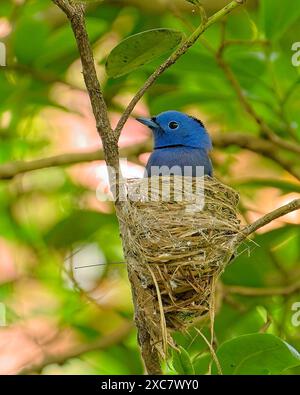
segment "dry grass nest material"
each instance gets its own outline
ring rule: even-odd
[[[128,199],[121,214],[123,243],[128,266],[129,275],[135,295],[135,303],[145,318],[145,324],[150,335],[152,344],[165,357],[167,344],[172,344],[169,330],[182,330],[200,318],[212,312],[216,280],[235,252],[234,238],[239,233],[240,225],[236,210],[239,199],[237,192],[215,179],[206,176],[202,179],[204,187],[200,191],[196,184],[200,180],[195,178],[184,178],[176,176],[170,179],[166,177],[157,177],[150,179],[141,179],[127,180]],[[166,199],[166,191],[170,191],[170,197]],[[190,191],[181,198],[183,191]]]

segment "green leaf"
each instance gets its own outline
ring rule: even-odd
[[[257,333],[259,334],[252,334],[244,335],[228,341],[222,344],[217,351],[217,357],[221,366],[223,374],[232,375],[240,375],[244,374],[251,375],[260,375],[279,374],[288,369],[300,365],[300,354],[291,346],[276,336],[269,334]],[[212,374],[217,374],[217,369],[214,362],[212,369]]]
[[[119,77],[139,68],[166,53],[169,52],[179,45],[183,38],[183,34],[182,32],[171,29],[160,28],[162,29],[155,29],[146,31],[130,36],[118,44],[111,52],[108,57],[106,64],[106,69],[108,76],[114,78]]]
[[[216,336],[219,342],[222,343],[227,340],[241,336],[247,334],[253,333],[257,333],[264,324],[266,320],[262,316],[260,312],[256,306],[247,310],[243,311],[243,315],[239,311],[228,304],[227,303],[223,303],[222,307],[216,318],[215,325],[215,330]]]
[[[115,216],[92,211],[83,210],[81,211],[76,211],[67,218],[55,225],[48,233],[45,237],[47,243],[52,246],[58,248],[66,247],[80,241],[88,239],[89,237],[102,228],[106,228],[112,223],[116,222]]]
[[[298,225],[286,225],[286,226],[258,235],[254,239],[255,245],[249,245],[249,249],[250,255],[246,253],[245,247],[243,245],[240,250],[243,253],[239,254],[232,264],[228,266],[222,276],[222,281],[227,284],[254,287],[261,287],[280,286],[281,274],[273,270],[278,267],[288,270],[296,268],[299,263],[300,230]],[[274,257],[278,260],[274,266]],[[272,251],[273,256],[269,253]]]
[[[49,33],[49,28],[44,22],[32,19],[26,17],[19,22],[14,33],[13,37],[13,41],[15,54],[19,62],[23,64],[30,65],[34,63],[39,56],[44,47],[47,37]]]
[[[265,34],[268,39],[277,39],[281,37],[285,32],[300,16],[300,9],[298,1],[290,1],[288,5],[284,1],[280,0],[264,0],[260,3],[261,5],[261,11],[262,23],[264,28]]]
[[[200,375],[204,375],[208,373],[210,364],[211,362],[211,354],[209,353],[203,353],[202,355],[193,360],[193,364],[195,372],[195,374]]]
[[[44,67],[50,64],[54,64],[56,69],[62,67],[61,63],[69,65],[70,62],[78,57],[77,47],[72,31],[68,25],[63,25],[63,26],[54,30],[48,37],[40,57],[38,60],[38,66]],[[87,17],[86,20],[87,29],[91,43],[93,43],[102,36],[102,35],[106,30],[107,26],[106,22],[98,18]]]
[[[174,350],[173,355],[172,363],[174,368],[178,374],[188,374],[190,375],[195,374],[194,368],[190,357],[189,354],[183,347],[179,346],[179,351]]]

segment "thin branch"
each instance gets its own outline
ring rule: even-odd
[[[236,242],[239,243],[248,236],[276,219],[277,219],[289,213],[300,209],[300,199],[295,199],[289,203],[266,214],[251,224],[243,228],[240,234],[236,237]]]
[[[238,294],[244,296],[266,296],[290,295],[299,291],[300,289],[300,282],[297,282],[284,287],[254,288],[256,287],[247,287],[231,285],[223,285],[222,288],[225,294]]]
[[[300,170],[297,165],[298,161],[293,161],[287,158],[283,155],[285,151],[279,151],[275,143],[262,138],[256,137],[246,133],[225,133],[214,136],[213,141],[215,146],[224,148],[229,146],[234,145],[244,148],[258,154],[260,154],[270,159],[279,165],[300,181]]]
[[[96,150],[91,152],[77,153],[64,154],[30,161],[21,161],[9,162],[5,164],[0,166],[0,179],[4,179],[8,180],[13,178],[18,175],[37,170],[44,169],[52,167],[61,166],[72,165],[78,163],[87,162],[104,159],[103,151]]]
[[[183,55],[187,52],[190,47],[194,45],[199,38],[208,28],[233,10],[237,7],[245,2],[245,0],[234,0],[217,12],[212,16],[206,20],[204,19],[201,24],[183,43],[164,63],[159,66],[147,80],[141,88],[136,94],[130,102],[128,106],[125,110],[117,125],[115,129],[115,133],[118,138],[126,122],[136,105],[146,92],[163,72],[171,66]]]
[[[19,375],[24,375],[33,374],[41,371],[46,367],[51,364],[57,364],[61,365],[68,361],[69,359],[81,357],[82,355],[93,351],[102,350],[110,347],[121,342],[128,336],[131,331],[133,327],[132,323],[125,323],[115,331],[110,334],[103,337],[96,341],[89,343],[85,344],[81,344],[75,347],[72,347],[64,353],[60,354],[56,352],[46,352],[43,359],[40,362],[28,365],[18,372]]]
[[[0,166],[0,179],[4,179],[9,180],[20,174],[28,172],[52,167],[59,166],[67,166],[86,162],[90,162],[100,160],[104,160],[104,154],[103,150],[92,151],[79,153],[70,153],[29,161],[21,161],[9,162]],[[121,158],[126,158],[131,159],[146,151],[151,149],[150,144],[145,143],[139,144],[124,148],[120,152]]]

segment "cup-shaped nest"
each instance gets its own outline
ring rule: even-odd
[[[164,356],[167,343],[173,344],[169,334],[169,330],[182,330],[200,318],[211,312],[216,280],[234,254],[235,247],[234,240],[240,229],[240,223],[236,210],[239,199],[237,192],[215,179],[206,176],[196,178],[176,176],[172,177],[157,177],[129,180],[127,184],[128,199],[120,214],[124,250],[128,266],[129,277],[132,285],[136,308],[139,312],[138,317],[142,315],[153,345]]]

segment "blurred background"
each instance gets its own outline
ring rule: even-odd
[[[0,69],[0,374],[141,374],[143,370],[137,346],[130,291],[113,204],[99,199],[108,193],[107,175],[103,161],[83,159],[84,154],[91,152],[94,159],[101,145],[83,82],[80,63],[71,30],[63,13],[48,0],[7,0],[0,3],[0,41],[6,45],[6,66]],[[195,46],[161,77],[136,107],[133,116],[147,116],[171,109],[184,111],[203,120],[215,143],[212,155],[216,178],[236,189],[241,195],[240,210],[242,223],[248,223],[300,195],[300,152],[293,148],[300,146],[300,113],[299,68],[292,64],[292,44],[300,40],[300,9],[293,5],[288,7],[279,0],[252,1],[209,29]],[[223,275],[216,321],[216,341],[220,343],[243,334],[263,332],[277,334],[300,351],[300,328],[293,320],[293,304],[300,300],[300,213],[294,212],[262,229],[252,242],[247,243]],[[151,0],[111,0],[107,1],[88,1],[86,21],[112,124],[116,124],[123,110],[136,91],[165,56],[123,77],[111,79],[106,76],[105,61],[110,51],[125,37],[145,30],[160,27],[173,28],[188,34],[201,22],[195,6],[184,0]],[[126,177],[141,177],[151,147],[150,132],[131,117],[126,124],[120,139],[121,156],[130,158],[123,170]],[[207,372],[207,346],[192,328],[187,334],[175,334],[177,342],[194,354],[203,353],[195,372],[201,374]],[[22,162],[54,157],[46,167],[26,172]],[[207,0],[203,2],[209,16],[229,1]],[[282,141],[290,142],[290,146],[278,143],[269,130]],[[294,368],[288,373],[299,374],[300,368]],[[133,154],[131,148],[138,145],[139,149]],[[261,127],[261,119],[269,128]],[[64,166],[50,165],[64,162]]]

